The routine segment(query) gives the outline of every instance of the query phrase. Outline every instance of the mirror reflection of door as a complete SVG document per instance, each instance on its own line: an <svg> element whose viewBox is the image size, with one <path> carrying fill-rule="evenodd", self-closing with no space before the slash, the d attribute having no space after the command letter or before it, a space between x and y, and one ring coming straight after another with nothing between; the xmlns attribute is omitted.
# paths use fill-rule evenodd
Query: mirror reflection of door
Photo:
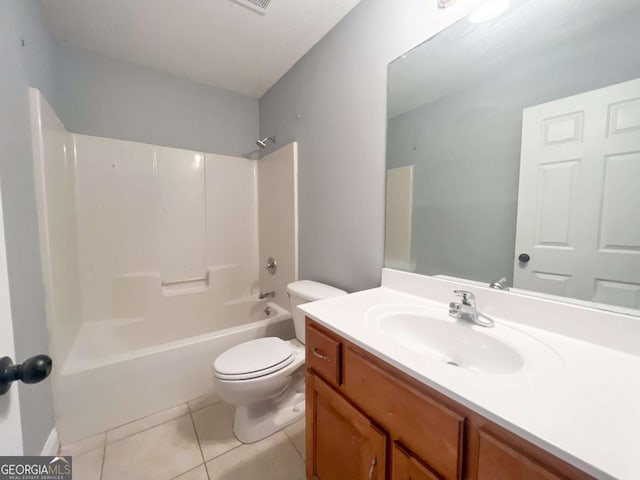
<svg viewBox="0 0 640 480"><path fill-rule="evenodd" d="M640 285L637 280L640 269L640 220L637 215L640 207L640 78L525 109L523 116L522 145L514 268L514 287L636 309L640 308ZM518 259L524 253L531 259L527 263Z"/></svg>
<svg viewBox="0 0 640 480"><path fill-rule="evenodd" d="M529 294L640 316L640 193L640 94L640 57L635 46L640 44L640 2L636 0L605 2L598 0L566 1L512 0L508 9L499 16L480 24L461 20L389 64L387 169L413 165L413 187L410 265L405 267L387 241L384 266L487 286L506 276L503 287ZM387 223L396 223L395 208L387 209Z"/></svg>

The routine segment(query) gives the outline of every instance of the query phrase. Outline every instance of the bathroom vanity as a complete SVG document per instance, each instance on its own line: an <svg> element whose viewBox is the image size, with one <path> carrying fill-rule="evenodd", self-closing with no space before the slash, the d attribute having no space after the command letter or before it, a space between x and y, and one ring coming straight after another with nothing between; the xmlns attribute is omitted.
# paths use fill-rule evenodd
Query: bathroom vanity
<svg viewBox="0 0 640 480"><path fill-rule="evenodd" d="M543 299L522 299L521 309L531 312L521 323L505 321L497 313L510 314L509 302L514 295L477 288L476 292L496 320L496 330L462 324L448 316L447 303L435 301L441 292L453 292L454 283L385 269L383 287L301 307L307 314L307 478L325 480L385 479L402 480L444 479L511 480L601 479L632 478L634 454L640 444L633 434L640 426L636 405L639 399L638 358L620 351L532 326L532 317L553 317L556 306ZM431 314L433 320L462 330L446 338L465 336L465 328L494 338L477 351L470 336L457 346L425 345L430 327L437 342L445 342L422 309L429 312L443 311L443 315ZM382 310L395 326L402 326L402 317L414 316L427 327L422 333L409 324L398 338L379 319ZM512 330L549 349L555 359L544 358L545 353L497 332L501 328ZM509 357L501 354L493 340L512 346L523 361L519 365L500 370L501 363L509 363ZM416 296L406 291L393 290L406 280L419 282L420 288L436 294L430 297ZM570 307L589 324L587 309ZM497 351L495 364L480 357ZM573 315L559 311L569 324ZM385 278L396 284L385 288ZM389 314L393 309L403 313L396 316ZM457 347L471 353L457 353ZM446 360L447 354L458 362Z"/></svg>
<svg viewBox="0 0 640 480"><path fill-rule="evenodd" d="M430 480L471 478L480 480L511 479L543 480L576 479L593 479L589 475L562 461L437 391L415 380L388 363L311 320L307 318L307 433L307 477L311 479L363 479Z"/></svg>

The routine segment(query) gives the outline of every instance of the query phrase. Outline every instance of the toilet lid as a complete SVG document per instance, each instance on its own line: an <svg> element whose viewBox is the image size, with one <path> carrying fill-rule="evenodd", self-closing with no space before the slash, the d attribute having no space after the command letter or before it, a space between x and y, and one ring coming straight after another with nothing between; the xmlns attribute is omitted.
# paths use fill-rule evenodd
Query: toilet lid
<svg viewBox="0 0 640 480"><path fill-rule="evenodd" d="M267 337L246 342L231 348L219 356L214 363L214 370L217 376L224 377L233 377L252 378L276 371L291 363L293 356L293 352L290 346L280 338L274 337Z"/></svg>

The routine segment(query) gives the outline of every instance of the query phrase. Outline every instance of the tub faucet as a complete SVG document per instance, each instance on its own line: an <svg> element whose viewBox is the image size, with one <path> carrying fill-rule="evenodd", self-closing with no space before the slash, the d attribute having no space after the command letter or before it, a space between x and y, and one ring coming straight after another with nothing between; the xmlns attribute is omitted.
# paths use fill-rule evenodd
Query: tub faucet
<svg viewBox="0 0 640 480"><path fill-rule="evenodd" d="M452 302L449 305L449 315L459 320L467 322L484 327L494 327L494 320L480 313L477 309L475 297L472 292L460 290L454 290L454 294L462 298L460 303Z"/></svg>
<svg viewBox="0 0 640 480"><path fill-rule="evenodd" d="M265 292L260 292L259 295L259 299L275 298L275 291L267 291Z"/></svg>

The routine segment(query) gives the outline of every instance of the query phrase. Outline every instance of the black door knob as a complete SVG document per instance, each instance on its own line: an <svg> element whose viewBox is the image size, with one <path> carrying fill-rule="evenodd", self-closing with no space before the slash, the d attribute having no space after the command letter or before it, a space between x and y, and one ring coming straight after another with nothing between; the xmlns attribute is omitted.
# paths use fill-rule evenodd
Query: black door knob
<svg viewBox="0 0 640 480"><path fill-rule="evenodd" d="M27 359L24 363L15 365L10 357L6 357L0 358L0 396L8 392L13 382L19 380L27 384L33 384L41 381L48 377L52 369L52 361L50 357L46 355L37 355Z"/></svg>
<svg viewBox="0 0 640 480"><path fill-rule="evenodd" d="M518 258L519 262L524 263L528 263L530 260L530 256L526 253L521 253Z"/></svg>

